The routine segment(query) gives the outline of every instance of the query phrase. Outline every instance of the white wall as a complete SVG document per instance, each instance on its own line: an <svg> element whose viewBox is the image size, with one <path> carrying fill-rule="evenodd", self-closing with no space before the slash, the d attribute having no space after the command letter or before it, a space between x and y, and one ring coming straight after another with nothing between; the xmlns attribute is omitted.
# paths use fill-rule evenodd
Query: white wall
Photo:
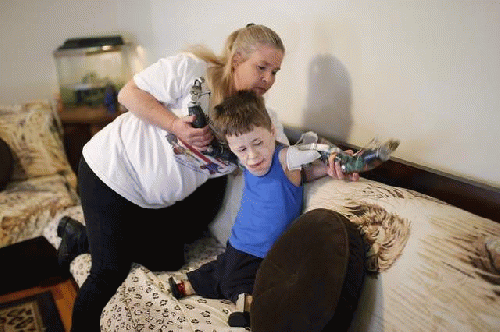
<svg viewBox="0 0 500 332"><path fill-rule="evenodd" d="M500 140L500 6L498 1L442 1L438 0L394 1L311 1L307 0L273 1L268 0L234 1L94 0L64 1L60 0L12 1L0 0L0 105L40 98L50 98L57 89L56 72L52 52L68 38L119 33L141 46L144 52L144 63L149 64L192 43L203 43L219 52L227 35L233 30L251 22L268 25L281 35L287 48L287 54L275 85L267 96L269 104L278 112L282 122L315 130L321 134L336 137L358 146L364 146L373 136L381 139L398 138L402 143L394 155L402 159L500 188L500 151L497 144Z"/></svg>

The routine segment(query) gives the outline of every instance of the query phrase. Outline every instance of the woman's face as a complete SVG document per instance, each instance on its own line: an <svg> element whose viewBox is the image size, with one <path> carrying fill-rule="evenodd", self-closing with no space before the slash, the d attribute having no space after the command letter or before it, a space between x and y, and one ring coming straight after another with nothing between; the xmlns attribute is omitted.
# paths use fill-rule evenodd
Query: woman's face
<svg viewBox="0 0 500 332"><path fill-rule="evenodd" d="M241 53L236 53L233 58L234 74L233 72L234 86L237 91L244 90L253 90L257 95L261 96L274 84L276 75L280 69L283 57L283 52L271 46L265 45L261 45L252 53L246 61Z"/></svg>

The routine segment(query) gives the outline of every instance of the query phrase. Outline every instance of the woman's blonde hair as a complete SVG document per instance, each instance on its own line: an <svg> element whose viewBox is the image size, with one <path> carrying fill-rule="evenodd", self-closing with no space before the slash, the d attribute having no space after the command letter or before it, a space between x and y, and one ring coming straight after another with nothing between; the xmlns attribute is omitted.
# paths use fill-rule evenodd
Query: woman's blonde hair
<svg viewBox="0 0 500 332"><path fill-rule="evenodd" d="M259 46L264 45L273 47L285 53L285 49L282 41L278 34L271 29L263 25L248 24L246 27L233 31L227 38L222 54L218 56L212 51L204 46L200 45L192 46L186 50L209 63L207 75L207 82L211 91L211 108L215 105L219 104L224 98L235 93L233 83L233 61L234 55L238 52L242 55L245 62Z"/></svg>

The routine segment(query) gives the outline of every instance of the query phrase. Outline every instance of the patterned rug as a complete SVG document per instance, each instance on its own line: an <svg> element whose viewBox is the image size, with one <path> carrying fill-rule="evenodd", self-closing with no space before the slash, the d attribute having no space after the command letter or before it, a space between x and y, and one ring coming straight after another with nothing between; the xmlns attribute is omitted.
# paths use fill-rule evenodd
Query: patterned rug
<svg viewBox="0 0 500 332"><path fill-rule="evenodd" d="M49 291L7 303L0 303L0 332L19 332L24 331L36 332L40 331L51 332L64 332L64 328L51 292Z"/></svg>

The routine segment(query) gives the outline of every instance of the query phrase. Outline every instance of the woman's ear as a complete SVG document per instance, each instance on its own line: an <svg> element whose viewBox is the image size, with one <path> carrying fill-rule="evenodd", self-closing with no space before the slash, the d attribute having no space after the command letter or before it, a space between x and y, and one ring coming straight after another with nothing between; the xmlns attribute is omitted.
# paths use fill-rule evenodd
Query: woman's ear
<svg viewBox="0 0 500 332"><path fill-rule="evenodd" d="M234 69L240 64L244 62L244 58L240 51L237 51L233 54L232 59L232 68Z"/></svg>

